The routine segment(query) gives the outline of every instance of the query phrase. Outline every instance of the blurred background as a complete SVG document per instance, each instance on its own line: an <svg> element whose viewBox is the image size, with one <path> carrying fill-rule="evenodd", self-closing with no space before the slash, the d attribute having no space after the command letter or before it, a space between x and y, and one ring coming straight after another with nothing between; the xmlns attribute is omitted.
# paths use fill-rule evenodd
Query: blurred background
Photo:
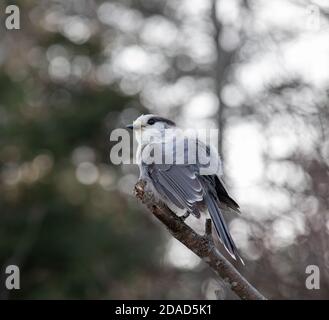
<svg viewBox="0 0 329 320"><path fill-rule="evenodd" d="M91 299L235 299L234 294L194 255L173 239L161 225L131 195L139 170L133 165L113 166L109 158L111 146L109 136L112 130L123 126L141 114L150 112L171 118L183 127L220 128L220 149L224 162L225 180L232 194L241 206L243 215L227 217L230 229L247 267L236 266L240 272L269 299L329 299L329 113L328 104L329 74L329 1L277 0L122 0L118 1L74 0L25 0L0 2L0 298ZM21 290L6 291L4 267L10 264L19 265L21 272ZM17 3L21 13L20 30L5 30L5 6ZM307 265L317 265L320 269L320 290L307 290L305 285Z"/></svg>

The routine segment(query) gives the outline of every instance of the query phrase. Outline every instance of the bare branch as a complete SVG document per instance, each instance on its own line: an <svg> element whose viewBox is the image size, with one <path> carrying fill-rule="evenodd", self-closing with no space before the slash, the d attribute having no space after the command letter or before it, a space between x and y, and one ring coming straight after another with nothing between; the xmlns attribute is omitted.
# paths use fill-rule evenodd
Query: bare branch
<svg viewBox="0 0 329 320"><path fill-rule="evenodd" d="M163 204L155 201L153 194L145 190L146 182L140 179L135 186L135 190L134 191L136 198L142 201L157 219L159 219L167 228L172 235L198 256L206 263L210 266L212 270L228 283L233 291L242 299L249 300L265 300L266 298L253 287L215 247L213 242L209 235L211 232L211 221L207 219L206 226L206 231L205 235L200 235L197 233L186 224L183 219L179 217Z"/></svg>

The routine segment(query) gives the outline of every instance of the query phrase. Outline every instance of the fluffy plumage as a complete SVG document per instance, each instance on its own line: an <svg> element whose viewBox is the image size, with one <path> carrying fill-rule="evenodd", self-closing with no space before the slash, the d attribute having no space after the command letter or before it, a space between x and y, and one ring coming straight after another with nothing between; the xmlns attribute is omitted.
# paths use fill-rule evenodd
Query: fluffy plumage
<svg viewBox="0 0 329 320"><path fill-rule="evenodd" d="M153 188L153 192L176 213L187 211L197 218L203 213L208 211L220 240L226 249L234 259L238 258L243 262L239 254L223 217L222 210L228 209L239 213L239 206L229 195L221 179L221 162L217 152L213 155L217 168L217 173L209 175L200 175L200 169L206 165L197 156L196 163L188 163L187 153L188 149L187 137L175 136L175 130L172 137L175 140L183 139L184 147L183 163L179 164L175 163L169 164L157 163L148 161L147 157L150 153L150 149L154 151L159 150L172 153L175 159L177 149L170 145L164 137L164 130L175 128L175 124L170 120L153 115L143 115L136 120L132 126L139 144L137 155L137 160L140 170L140 178L145 179ZM200 141L194 141L198 146L205 149L207 156L211 154L211 147L205 145Z"/></svg>

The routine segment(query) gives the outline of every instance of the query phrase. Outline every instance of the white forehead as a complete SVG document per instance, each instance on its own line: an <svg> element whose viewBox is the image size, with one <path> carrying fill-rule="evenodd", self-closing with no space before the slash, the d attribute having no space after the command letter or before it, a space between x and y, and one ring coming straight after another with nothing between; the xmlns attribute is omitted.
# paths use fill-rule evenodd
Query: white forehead
<svg viewBox="0 0 329 320"><path fill-rule="evenodd" d="M142 115L135 120L136 123L145 124L147 124L147 121L151 118L156 116L152 114L148 114L146 115Z"/></svg>

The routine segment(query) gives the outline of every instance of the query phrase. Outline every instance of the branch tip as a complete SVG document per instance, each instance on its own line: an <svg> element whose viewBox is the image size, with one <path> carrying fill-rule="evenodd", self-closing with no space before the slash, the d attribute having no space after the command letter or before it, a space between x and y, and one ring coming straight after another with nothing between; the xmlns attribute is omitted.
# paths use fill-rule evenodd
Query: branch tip
<svg viewBox="0 0 329 320"><path fill-rule="evenodd" d="M180 218L166 206L158 201L156 201L154 195L145 190L146 182L143 180L139 180L136 184L134 190L135 197L145 204L152 214L165 225L171 234L178 240L198 256L217 274L226 282L230 283L230 287L241 299L256 300L266 300L266 298L253 287L218 250L213 250L214 244L212 238L212 223L210 219L207 219L205 223L205 235L200 235L196 232L184 222L184 219Z"/></svg>

